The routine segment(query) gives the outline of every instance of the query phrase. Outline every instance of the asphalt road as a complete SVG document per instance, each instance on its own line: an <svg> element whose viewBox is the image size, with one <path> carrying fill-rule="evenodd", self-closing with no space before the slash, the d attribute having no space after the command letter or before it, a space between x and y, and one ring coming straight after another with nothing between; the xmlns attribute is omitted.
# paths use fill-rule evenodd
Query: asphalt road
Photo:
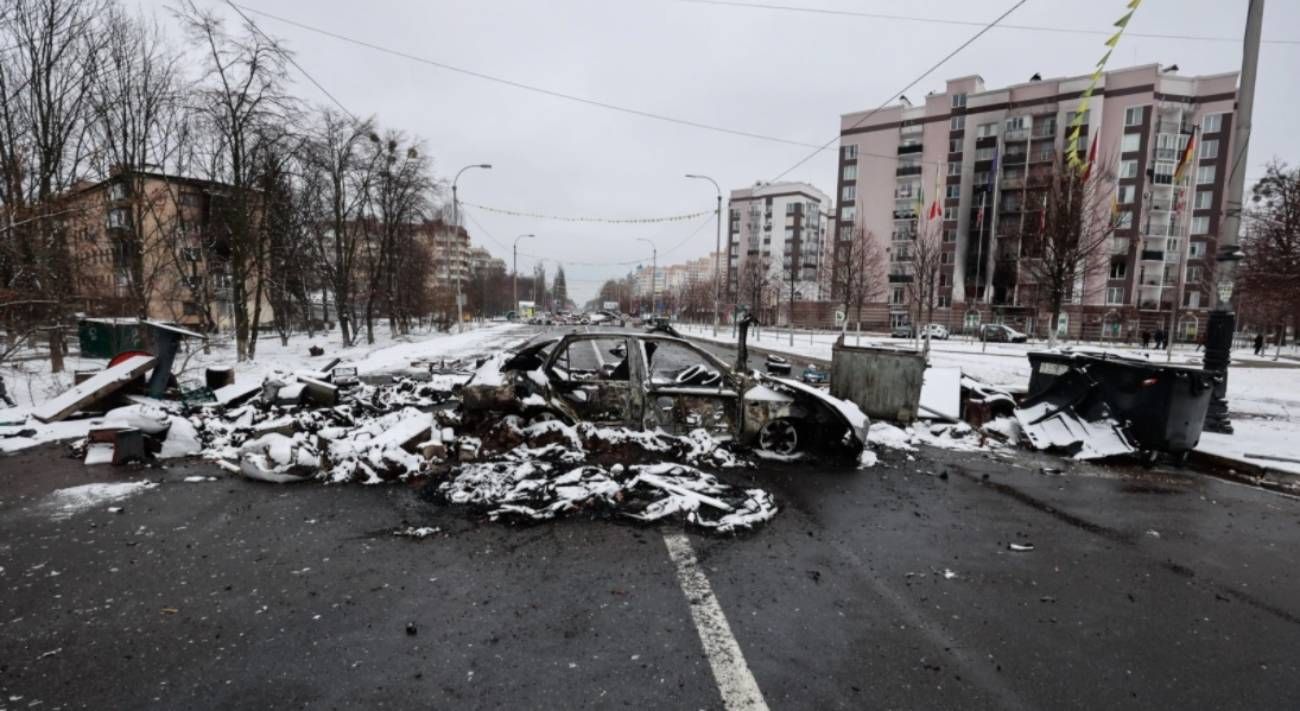
<svg viewBox="0 0 1300 711"><path fill-rule="evenodd" d="M581 519L514 528L424 501L415 486L278 486L237 480L200 461L159 468L86 468L51 445L0 460L0 708L242 708L724 708L724 698L694 616L702 593L687 593L664 541L681 526L647 527ZM722 661L749 674L769 708L1133 708L1293 708L1300 695L1296 640L1300 638L1300 500L1179 472L1110 469L1022 454L999 456L927 450L883 453L878 467L859 471L804 465L767 466L723 478L769 487L784 510L764 528L739 537L687 536L740 657ZM148 479L160 484L125 500L60 518L48 505L52 491L88 482ZM423 541L396 537L390 531L407 524L442 528ZM1008 550L1011 542L1034 545L1029 553ZM199 474L216 481L183 482Z"/></svg>

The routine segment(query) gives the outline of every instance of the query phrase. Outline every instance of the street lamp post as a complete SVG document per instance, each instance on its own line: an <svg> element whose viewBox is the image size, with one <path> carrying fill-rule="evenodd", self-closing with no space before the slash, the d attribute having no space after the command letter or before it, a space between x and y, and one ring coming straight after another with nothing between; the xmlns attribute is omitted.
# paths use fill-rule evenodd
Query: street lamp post
<svg viewBox="0 0 1300 711"><path fill-rule="evenodd" d="M1233 432L1227 400L1227 388L1232 341L1237 326L1232 300L1236 264L1243 257L1238 245L1244 201L1246 158L1252 126L1253 110L1264 7L1264 0L1249 0L1236 111L1233 118L1232 167L1225 197L1225 215L1219 237L1219 253L1216 260L1216 286L1211 295L1214 305L1207 319L1203 363L1205 370L1221 374L1216 381L1204 424L1204 431L1228 434Z"/></svg>
<svg viewBox="0 0 1300 711"><path fill-rule="evenodd" d="M524 234L515 238L513 245L513 258L512 267L513 283L512 287L513 299L513 305L516 319L520 318L519 309L519 303L517 291L517 251L518 243L521 239L528 238L535 238L535 234Z"/></svg>
<svg viewBox="0 0 1300 711"><path fill-rule="evenodd" d="M453 232L452 237L454 244L460 240L460 229L457 188L459 177L467 170L476 168L481 169L492 169L491 164L472 164L464 167L457 172L453 180L452 188L453 194ZM460 271L458 264L452 266L455 270L454 274L457 320L457 332L463 332L463 316ZM453 250L449 248L449 254L453 254Z"/></svg>
<svg viewBox="0 0 1300 711"><path fill-rule="evenodd" d="M651 308L652 314L657 315L656 291L657 283L657 247L653 242L646 238L637 238L637 239L650 245L652 249L651 291Z"/></svg>
<svg viewBox="0 0 1300 711"><path fill-rule="evenodd" d="M720 242L722 197L720 188L717 182L708 176L696 174L686 174L685 178L706 180L714 185L717 197L716 210L714 265L714 291L713 336L717 338L720 319L720 293L721 289Z"/></svg>

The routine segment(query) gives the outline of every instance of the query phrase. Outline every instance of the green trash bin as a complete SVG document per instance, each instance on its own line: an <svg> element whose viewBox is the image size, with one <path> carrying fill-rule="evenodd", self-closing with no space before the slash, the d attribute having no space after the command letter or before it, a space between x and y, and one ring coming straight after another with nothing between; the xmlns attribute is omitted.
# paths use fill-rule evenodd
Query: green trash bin
<svg viewBox="0 0 1300 711"><path fill-rule="evenodd" d="M124 351L141 349L144 345L141 335L141 327L137 319L117 318L89 318L78 321L78 333L81 357L109 359Z"/></svg>

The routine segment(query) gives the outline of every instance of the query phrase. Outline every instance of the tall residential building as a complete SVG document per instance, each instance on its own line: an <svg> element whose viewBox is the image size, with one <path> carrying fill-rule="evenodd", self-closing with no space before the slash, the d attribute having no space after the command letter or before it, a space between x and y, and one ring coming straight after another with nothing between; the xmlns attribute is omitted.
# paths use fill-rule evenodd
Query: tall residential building
<svg viewBox="0 0 1300 711"><path fill-rule="evenodd" d="M886 314L891 325L906 319L909 298L903 284L916 231L928 217L917 212L941 191L943 259L936 320L970 330L983 321L1005 322L1041 334L1045 332L1043 303L1021 265L1019 236L1033 234L1050 174L1063 168L1067 132L1091 75L1054 79L1037 79L991 90L978 75L950 79L944 92L929 95L922 106L898 105L873 113L859 112L842 115L835 244L839 250L861 233L876 241L889 262L879 278L888 285L877 313ZM1095 269L1073 292L1060 330L1071 335L1121 337L1168 324L1178 293L1183 293L1175 334L1193 340L1205 325L1209 285L1225 203L1237 73L1189 77L1153 64L1104 72L1089 104L1078 149L1085 156L1096 139L1098 161L1115 170L1114 196L1102 209L1114 212L1119 223L1104 268ZM1187 178L1174 183L1175 168L1193 134L1198 146Z"/></svg>
<svg viewBox="0 0 1300 711"><path fill-rule="evenodd" d="M753 294L741 294L747 283L765 274L770 284L788 284L793 273L797 295L801 300L816 300L822 296L821 276L827 223L832 210L832 201L827 195L811 185L799 182L767 183L759 182L750 187L732 190L730 196L724 286L727 301L731 303L749 303Z"/></svg>

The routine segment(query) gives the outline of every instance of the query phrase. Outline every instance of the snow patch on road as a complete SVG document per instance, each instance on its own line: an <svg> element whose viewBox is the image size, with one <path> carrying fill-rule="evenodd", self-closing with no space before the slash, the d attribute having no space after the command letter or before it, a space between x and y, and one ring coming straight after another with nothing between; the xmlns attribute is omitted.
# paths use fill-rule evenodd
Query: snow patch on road
<svg viewBox="0 0 1300 711"><path fill-rule="evenodd" d="M157 486L151 482L114 482L112 483L94 483L56 490L46 497L40 506L42 510L49 512L51 518L55 520L64 520L84 511L109 503L120 501Z"/></svg>

